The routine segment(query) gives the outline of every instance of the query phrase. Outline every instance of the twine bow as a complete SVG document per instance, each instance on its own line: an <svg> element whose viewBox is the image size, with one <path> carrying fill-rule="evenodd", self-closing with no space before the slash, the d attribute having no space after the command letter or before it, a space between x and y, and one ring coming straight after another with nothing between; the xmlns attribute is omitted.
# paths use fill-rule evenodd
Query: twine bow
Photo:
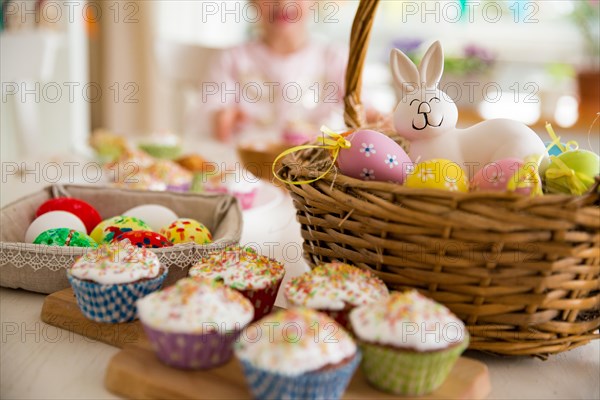
<svg viewBox="0 0 600 400"><path fill-rule="evenodd" d="M341 149L347 149L351 147L351 142L346 139L344 135L348 133L348 132L341 134L335 132L323 125L320 129L324 136L320 136L318 139L319 144L310 144L293 147L284 151L278 155L272 165L272 173L278 180L286 184L300 185L312 183L321 179L329 173L335 164ZM276 172L275 169L277 162L287 155L306 149L321 149L330 150L332 153L332 161L327 170L320 175L315 179L299 181L293 181L281 178Z"/></svg>

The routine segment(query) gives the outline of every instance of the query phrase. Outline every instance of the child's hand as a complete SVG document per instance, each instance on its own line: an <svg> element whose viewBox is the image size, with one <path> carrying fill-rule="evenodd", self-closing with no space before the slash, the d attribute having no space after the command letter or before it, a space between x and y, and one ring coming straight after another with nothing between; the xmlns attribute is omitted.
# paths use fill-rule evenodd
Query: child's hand
<svg viewBox="0 0 600 400"><path fill-rule="evenodd" d="M247 119L247 117L239 107L234 107L230 108L225 108L215 113L215 131L217 139L222 142L229 142L234 133L239 130L241 126Z"/></svg>

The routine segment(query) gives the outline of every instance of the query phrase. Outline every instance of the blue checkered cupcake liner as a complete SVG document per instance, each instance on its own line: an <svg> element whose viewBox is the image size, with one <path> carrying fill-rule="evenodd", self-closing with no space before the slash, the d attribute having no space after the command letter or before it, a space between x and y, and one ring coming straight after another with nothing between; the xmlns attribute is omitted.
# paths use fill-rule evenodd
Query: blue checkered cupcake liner
<svg viewBox="0 0 600 400"><path fill-rule="evenodd" d="M163 266L163 273L159 276L155 278L131 283L119 284L101 284L82 280L72 276L68 271L67 277L74 291L78 305L85 317L96 322L111 323L116 323L129 322L136 319L137 310L135 304L137 300L159 289L168 273L168 269Z"/></svg>
<svg viewBox="0 0 600 400"><path fill-rule="evenodd" d="M330 370L310 372L295 376L288 376L257 368L247 361L241 360L247 383L254 398L259 400L276 399L294 399L313 400L322 399L333 400L341 398L347 387L361 359L361 354L358 350L355 357L345 364Z"/></svg>

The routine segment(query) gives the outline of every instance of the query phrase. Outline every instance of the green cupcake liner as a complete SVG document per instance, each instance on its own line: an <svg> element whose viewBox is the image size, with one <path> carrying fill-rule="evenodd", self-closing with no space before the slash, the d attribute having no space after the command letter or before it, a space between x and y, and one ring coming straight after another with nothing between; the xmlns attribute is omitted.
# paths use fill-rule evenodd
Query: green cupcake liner
<svg viewBox="0 0 600 400"><path fill-rule="evenodd" d="M141 144L137 147L143 151L155 158L172 160L180 156L181 152L181 147L176 145L172 146L168 145L164 145L154 144L146 143L148 144Z"/></svg>
<svg viewBox="0 0 600 400"><path fill-rule="evenodd" d="M414 396L427 394L438 388L445 380L463 351L467 348L469 341L467 336L462 343L445 350L419 353L415 352L409 352L367 343L361 343L363 358L362 369L368 381L375 387L381 390L401 395L409 395Z"/></svg>

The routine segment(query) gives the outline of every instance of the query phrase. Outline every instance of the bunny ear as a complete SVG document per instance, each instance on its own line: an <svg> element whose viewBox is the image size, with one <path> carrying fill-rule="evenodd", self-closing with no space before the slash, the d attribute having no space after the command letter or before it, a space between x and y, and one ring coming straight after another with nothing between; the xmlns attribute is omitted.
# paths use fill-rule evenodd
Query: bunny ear
<svg viewBox="0 0 600 400"><path fill-rule="evenodd" d="M436 86L442 77L444 66L444 56L442 47L439 41L435 41L427 51L422 60L419 67L420 76L424 81L427 88L431 88Z"/></svg>
<svg viewBox="0 0 600 400"><path fill-rule="evenodd" d="M404 53L397 49L393 49L390 56L390 63L394 80L397 87L403 92L407 90L412 91L416 90L420 85L419 71L415 65Z"/></svg>

